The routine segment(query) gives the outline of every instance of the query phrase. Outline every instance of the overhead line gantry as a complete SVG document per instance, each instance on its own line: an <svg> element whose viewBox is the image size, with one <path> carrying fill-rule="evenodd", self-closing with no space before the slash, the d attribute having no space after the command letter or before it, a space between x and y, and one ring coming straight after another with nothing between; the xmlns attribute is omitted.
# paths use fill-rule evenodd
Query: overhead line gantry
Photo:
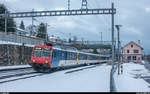
<svg viewBox="0 0 150 94"><path fill-rule="evenodd" d="M7 18L5 17L10 18L8 17L13 18L17 18L32 17L36 17L51 16L68 16L83 15L92 15L107 14L116 14L116 9L109 8L105 8L103 9L83 9L69 10L60 10L46 11L38 11L24 12L19 12L13 13L7 12L4 14L0 14L0 18Z"/></svg>

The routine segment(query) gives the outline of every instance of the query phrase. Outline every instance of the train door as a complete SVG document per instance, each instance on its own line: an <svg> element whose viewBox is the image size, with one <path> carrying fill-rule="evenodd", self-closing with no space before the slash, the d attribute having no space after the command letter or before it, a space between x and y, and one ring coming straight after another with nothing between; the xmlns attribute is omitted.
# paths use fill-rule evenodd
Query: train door
<svg viewBox="0 0 150 94"><path fill-rule="evenodd" d="M76 64L79 64L79 53L77 53L76 56Z"/></svg>
<svg viewBox="0 0 150 94"><path fill-rule="evenodd" d="M52 62L51 63L52 67L57 67L59 63L59 59L60 55L59 57L59 51L57 50L53 50L52 58Z"/></svg>
<svg viewBox="0 0 150 94"><path fill-rule="evenodd" d="M67 53L68 52L64 51L64 55L65 65L67 62Z"/></svg>

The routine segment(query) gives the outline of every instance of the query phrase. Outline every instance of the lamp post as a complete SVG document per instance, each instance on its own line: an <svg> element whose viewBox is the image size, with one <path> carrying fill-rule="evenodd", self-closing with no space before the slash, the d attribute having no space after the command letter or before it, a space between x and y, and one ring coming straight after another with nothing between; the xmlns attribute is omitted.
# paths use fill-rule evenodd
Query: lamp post
<svg viewBox="0 0 150 94"><path fill-rule="evenodd" d="M118 32L117 31L118 39L118 76L120 73L120 33L119 35L120 27L123 25L115 25L116 28Z"/></svg>
<svg viewBox="0 0 150 94"><path fill-rule="evenodd" d="M101 36L101 43L102 41L102 32L99 32Z"/></svg>
<svg viewBox="0 0 150 94"><path fill-rule="evenodd" d="M45 34L46 36L45 37L46 43L48 40L48 32L46 31L48 31L47 27L48 29L48 26L52 26L47 23L45 23L46 30Z"/></svg>

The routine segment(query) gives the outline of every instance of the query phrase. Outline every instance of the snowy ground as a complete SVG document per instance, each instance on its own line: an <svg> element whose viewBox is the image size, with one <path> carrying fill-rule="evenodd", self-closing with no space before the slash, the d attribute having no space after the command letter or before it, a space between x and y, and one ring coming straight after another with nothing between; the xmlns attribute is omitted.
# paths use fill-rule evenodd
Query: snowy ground
<svg viewBox="0 0 150 94"><path fill-rule="evenodd" d="M32 67L29 65L18 65L14 66L0 66L0 70L7 69L12 69L21 68Z"/></svg>
<svg viewBox="0 0 150 94"><path fill-rule="evenodd" d="M0 92L109 92L110 90L110 75L111 65L103 64L103 65L75 72L66 74L66 72L73 70L76 70L74 69L72 69L60 71L45 75L32 78L30 78L22 80L17 80L17 81L0 84ZM145 69L144 65L131 63L127 63L123 64L123 73L122 75L118 75L116 70L115 76L114 74L117 92L150 92L150 87L149 89L150 84L149 84L145 81L143 77L148 76L150 76L150 72L146 69ZM75 68L78 69L82 68L81 67L79 68Z"/></svg>
<svg viewBox="0 0 150 94"><path fill-rule="evenodd" d="M1 84L0 85L0 91L3 92L40 92L109 92L110 71L111 67L111 66L104 65L95 67L93 68L86 69L84 70L71 73L65 74L67 72L71 70L69 69L70 70L66 70L53 73L46 75L33 78L26 79L22 80L18 80L18 81ZM75 69L71 69L72 70L74 70Z"/></svg>
<svg viewBox="0 0 150 94"><path fill-rule="evenodd" d="M129 63L124 63L123 66L123 73L122 75L118 75L116 71L115 76L114 80L115 78L115 80L117 92L150 92L150 87L149 89L150 84L143 79L148 76L149 76L150 79L150 72L146 69L145 69L144 65L138 64L136 64L131 62Z"/></svg>

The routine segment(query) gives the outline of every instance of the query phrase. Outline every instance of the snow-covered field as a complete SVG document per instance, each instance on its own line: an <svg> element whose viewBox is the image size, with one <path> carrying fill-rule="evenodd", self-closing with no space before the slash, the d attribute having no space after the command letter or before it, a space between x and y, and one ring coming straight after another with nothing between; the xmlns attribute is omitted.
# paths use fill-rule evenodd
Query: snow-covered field
<svg viewBox="0 0 150 94"><path fill-rule="evenodd" d="M103 64L101 66L97 66L92 68L86 69L83 70L70 73L66 73L66 72L77 69L80 69L81 67L78 68L65 70L52 73L41 76L39 76L22 80L17 80L17 81L0 84L0 92L109 92L110 90L110 75L111 65ZM143 78L140 77L145 76L150 76L150 75L149 71L145 69L144 65L137 64L131 63L127 63L123 64L123 73L122 75L118 75L116 70L115 76L114 74L117 92L150 92L150 88L147 86L150 86Z"/></svg>

